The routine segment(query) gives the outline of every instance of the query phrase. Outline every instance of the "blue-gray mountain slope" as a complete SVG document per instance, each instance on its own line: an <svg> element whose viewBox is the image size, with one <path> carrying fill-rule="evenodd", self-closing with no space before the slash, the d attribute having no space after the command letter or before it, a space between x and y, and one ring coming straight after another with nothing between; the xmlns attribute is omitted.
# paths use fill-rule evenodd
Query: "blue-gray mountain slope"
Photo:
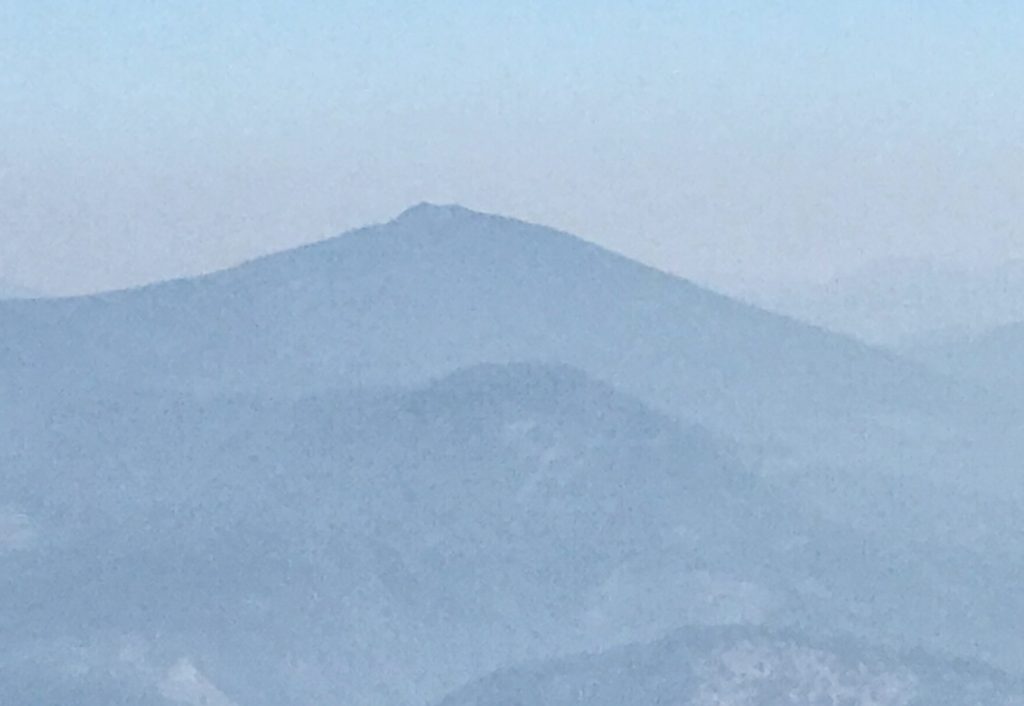
<svg viewBox="0 0 1024 706"><path fill-rule="evenodd" d="M464 688L441 702L441 706L601 706L677 704L681 706L845 705L854 706L963 706L967 704L1006 705L1024 703L1024 686L1020 681L980 665L934 658L920 653L905 653L867 648L849 640L821 641L792 632L776 632L740 628L686 629L653 643L622 648L604 654L565 658L504 671Z"/></svg>
<svg viewBox="0 0 1024 706"><path fill-rule="evenodd" d="M568 367L517 365L473 367L414 391L338 392L298 398L197 396L174 392L96 393L17 418L3 463L0 571L0 702L14 706L69 702L79 706L180 701L167 694L187 693L186 704L412 704L430 702L468 680L512 663L652 638L686 623L792 624L912 645L954 646L964 633L991 646L1016 646L1013 624L1000 625L1001 611L1021 611L1011 578L935 549L927 558L814 518L744 469L721 442L699 428L686 428Z"/></svg>
<svg viewBox="0 0 1024 706"><path fill-rule="evenodd" d="M572 365L678 417L697 420L731 435L800 446L816 455L879 464L889 461L887 450L914 435L954 446L975 432L981 396L884 353L839 336L746 306L550 229L458 208L422 205L390 222L204 277L93 297L0 305L0 367L7 392L107 383L163 389L256 392L316 391L335 386L416 384L467 365L534 360ZM1000 426L1002 410L985 407L986 430Z"/></svg>
<svg viewBox="0 0 1024 706"><path fill-rule="evenodd" d="M386 224L208 276L93 297L0 304L0 693L0 703L149 704L410 704L437 700L456 686L517 661L646 640L685 623L795 624L810 630L849 632L873 641L921 644L1019 667L1024 661L1015 486L1003 482L999 495L969 495L1014 468L1015 457L990 440L1009 436L1005 410L987 396L847 339L748 307L548 229L455 208L422 206Z"/></svg>

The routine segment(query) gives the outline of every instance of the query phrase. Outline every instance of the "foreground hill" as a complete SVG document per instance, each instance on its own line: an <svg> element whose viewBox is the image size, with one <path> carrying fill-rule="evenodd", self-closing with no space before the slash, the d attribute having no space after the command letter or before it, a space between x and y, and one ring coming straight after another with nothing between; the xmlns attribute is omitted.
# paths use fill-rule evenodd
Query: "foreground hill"
<svg viewBox="0 0 1024 706"><path fill-rule="evenodd" d="M0 444L0 498L0 702L14 706L199 703L246 705L337 703L417 704L439 698L460 684L514 662L650 639L684 623L798 624L905 643L956 647L965 633L985 650L1020 655L1019 633L999 616L1024 613L1010 574L933 547L926 557L881 544L805 513L737 463L724 443L698 427L686 428L574 370L556 365L475 366L415 390L340 392L292 399L118 391L98 392L18 415Z"/></svg>
<svg viewBox="0 0 1024 706"><path fill-rule="evenodd" d="M602 706L676 704L683 706L760 706L767 704L802 706L841 704L852 706L918 706L1015 705L1024 703L1024 688L1019 681L979 665L866 648L850 641L823 642L800 635L745 628L684 630L658 642L624 648L599 655L572 657L501 672L464 689L441 702L442 706Z"/></svg>
<svg viewBox="0 0 1024 706"><path fill-rule="evenodd" d="M465 681L511 662L611 644L699 616L708 620L762 619L786 593L779 579L788 539L801 525L734 465L705 431L680 429L674 422L568 368L525 365L473 367L416 390L325 394L294 399L113 391L90 394L20 416L2 443L6 533L0 559L0 702L18 706L42 703L173 703L167 689L193 690L186 703L274 704L425 703ZM660 599L638 612L628 596L638 590Z"/></svg>

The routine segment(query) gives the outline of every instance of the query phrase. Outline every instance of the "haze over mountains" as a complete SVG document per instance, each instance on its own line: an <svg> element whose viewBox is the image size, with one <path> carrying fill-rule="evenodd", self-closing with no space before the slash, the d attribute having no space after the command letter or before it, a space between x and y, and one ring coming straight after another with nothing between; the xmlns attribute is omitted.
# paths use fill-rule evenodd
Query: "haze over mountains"
<svg viewBox="0 0 1024 706"><path fill-rule="evenodd" d="M906 348L906 355L921 361L932 369L986 386L1010 399L1024 400L1024 321L1022 321L985 330L975 334L949 335L939 340L924 342Z"/></svg>
<svg viewBox="0 0 1024 706"><path fill-rule="evenodd" d="M37 292L10 282L0 279L0 300L9 299L26 299L41 296Z"/></svg>
<svg viewBox="0 0 1024 706"><path fill-rule="evenodd" d="M880 346L887 347L942 374L979 384L1019 401L1024 386L1024 261L1012 260L998 266L969 268L923 260L895 259L867 265L851 275L821 285L796 285L747 291L744 297L767 307Z"/></svg>
<svg viewBox="0 0 1024 706"><path fill-rule="evenodd" d="M1024 261L1012 260L997 266L970 268L953 264L921 259L898 258L870 263L852 273L823 284L762 285L742 293L746 298L772 310L783 312L874 344L905 350L982 334L987 330L1024 320Z"/></svg>
<svg viewBox="0 0 1024 706"><path fill-rule="evenodd" d="M765 703L750 693L793 693L791 703L821 703L841 681L848 703L867 704L1017 702L1024 654L1019 520L1021 419L1013 403L987 389L848 338L737 302L547 228L452 206L422 204L387 222L211 275L87 297L0 303L0 591L0 702L15 706L137 704L530 704L595 703ZM950 656L973 659L950 688ZM915 647L941 656L906 657ZM524 661L539 665L495 676Z"/></svg>

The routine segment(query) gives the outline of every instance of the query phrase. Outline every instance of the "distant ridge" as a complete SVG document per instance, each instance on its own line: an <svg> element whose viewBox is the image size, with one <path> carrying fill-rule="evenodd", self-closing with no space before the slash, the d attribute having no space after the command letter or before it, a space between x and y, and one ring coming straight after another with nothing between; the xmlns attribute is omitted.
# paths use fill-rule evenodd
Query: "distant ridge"
<svg viewBox="0 0 1024 706"><path fill-rule="evenodd" d="M908 347L907 354L938 371L986 386L998 393L1018 401L1024 398L1024 321L997 327L978 333L951 335L941 342Z"/></svg>

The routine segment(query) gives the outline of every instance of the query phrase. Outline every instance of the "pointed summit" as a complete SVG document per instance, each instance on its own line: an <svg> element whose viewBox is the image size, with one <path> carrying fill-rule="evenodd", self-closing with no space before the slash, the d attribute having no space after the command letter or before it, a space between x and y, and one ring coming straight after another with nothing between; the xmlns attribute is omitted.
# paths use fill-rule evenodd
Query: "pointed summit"
<svg viewBox="0 0 1024 706"><path fill-rule="evenodd" d="M398 223L407 223L426 224L449 223L455 220L470 218L483 215L457 204L436 204L428 202L420 202L402 212L393 222Z"/></svg>

